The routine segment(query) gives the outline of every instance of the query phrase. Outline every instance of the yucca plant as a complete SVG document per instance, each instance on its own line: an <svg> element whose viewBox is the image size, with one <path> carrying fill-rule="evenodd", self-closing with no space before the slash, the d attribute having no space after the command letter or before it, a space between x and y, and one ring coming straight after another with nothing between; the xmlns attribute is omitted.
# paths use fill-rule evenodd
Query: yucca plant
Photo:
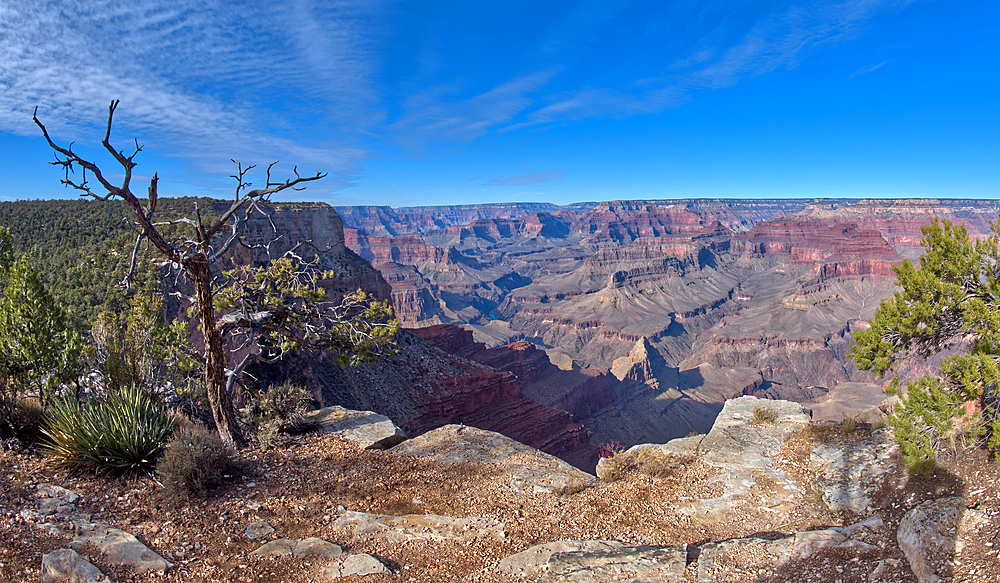
<svg viewBox="0 0 1000 583"><path fill-rule="evenodd" d="M151 469L175 428L175 419L156 397L137 387L127 387L113 391L102 397L93 399L82 405L72 399L58 399L51 408L42 431L46 438L42 451L56 458L57 464L74 469L92 469L98 472L137 472Z"/></svg>

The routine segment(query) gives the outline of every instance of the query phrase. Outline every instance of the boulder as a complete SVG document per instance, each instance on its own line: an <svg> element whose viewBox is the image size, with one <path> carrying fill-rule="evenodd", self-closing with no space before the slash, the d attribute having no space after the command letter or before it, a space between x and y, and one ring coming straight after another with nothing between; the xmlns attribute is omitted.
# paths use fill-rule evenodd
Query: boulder
<svg viewBox="0 0 1000 583"><path fill-rule="evenodd" d="M579 488L592 485L597 481L594 476L576 468L562 460L497 433L463 425L446 425L397 445L392 451L431 459L448 464L481 462L499 465L511 472L510 489L519 493L550 493L564 491L569 488Z"/></svg>
<svg viewBox="0 0 1000 583"><path fill-rule="evenodd" d="M818 468L822 471L815 481L815 486L822 494L823 500L832 511L848 510L863 515L871 511L872 503L870 496L894 468L893 457L898 448L895 440L887 430L878 430L869 438L863 441L851 443L823 444L812 449L810 456L810 465Z"/></svg>
<svg viewBox="0 0 1000 583"><path fill-rule="evenodd" d="M436 515L418 515L392 516L350 511L342 511L333 524L333 529L346 535L356 537L373 534L390 541L400 543L416 540L446 540L469 541L481 538L500 540L505 538L504 525L491 519L479 517L458 518Z"/></svg>
<svg viewBox="0 0 1000 583"><path fill-rule="evenodd" d="M41 583L111 583L110 579L86 559L71 549L59 549L43 555L41 566Z"/></svg>
<svg viewBox="0 0 1000 583"><path fill-rule="evenodd" d="M950 497L924 502L911 510L901 519L897 534L897 541L919 583L936 583L950 577L957 544L957 532L966 508L962 497Z"/></svg>
<svg viewBox="0 0 1000 583"><path fill-rule="evenodd" d="M319 431L333 434L356 443L363 449L387 449L398 444L406 439L405 433L399 428L386 416L370 411L356 411L337 406L330 406L305 414L306 420L316 426Z"/></svg>
<svg viewBox="0 0 1000 583"><path fill-rule="evenodd" d="M102 523L88 523L82 521L76 524L81 533L70 542L70 547L79 550L86 548L95 548L104 554L109 562L117 564L129 565L139 573L153 572L164 573L174 565L148 548L135 537L129 533Z"/></svg>
<svg viewBox="0 0 1000 583"><path fill-rule="evenodd" d="M324 569L321 573L322 578L326 580L331 580L354 575L362 576L372 574L377 574L381 573L388 574L392 572L376 558L367 554L352 554L336 560L334 564Z"/></svg>

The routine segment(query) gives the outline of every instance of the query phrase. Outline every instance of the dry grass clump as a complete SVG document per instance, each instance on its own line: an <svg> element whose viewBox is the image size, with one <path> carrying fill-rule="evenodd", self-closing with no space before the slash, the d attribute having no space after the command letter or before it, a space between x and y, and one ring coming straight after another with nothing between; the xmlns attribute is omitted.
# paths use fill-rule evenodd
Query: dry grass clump
<svg viewBox="0 0 1000 583"><path fill-rule="evenodd" d="M756 405L753 410L753 423L759 425L767 425L775 422L777 418L777 413L772 409L764 405Z"/></svg>
<svg viewBox="0 0 1000 583"><path fill-rule="evenodd" d="M228 447L224 445L216 432L190 422L178 429L173 439L167 444L165 452L156 467L157 477L163 486L166 498L179 501L194 497L203 497L212 489L222 485L225 477L240 470L240 465Z"/></svg>
<svg viewBox="0 0 1000 583"><path fill-rule="evenodd" d="M666 478L676 473L679 469L695 460L696 456L692 454L679 456L654 447L646 447L630 452L620 451L604 459L605 469L602 476L602 482L612 482L622 479L629 473L634 471L655 478Z"/></svg>

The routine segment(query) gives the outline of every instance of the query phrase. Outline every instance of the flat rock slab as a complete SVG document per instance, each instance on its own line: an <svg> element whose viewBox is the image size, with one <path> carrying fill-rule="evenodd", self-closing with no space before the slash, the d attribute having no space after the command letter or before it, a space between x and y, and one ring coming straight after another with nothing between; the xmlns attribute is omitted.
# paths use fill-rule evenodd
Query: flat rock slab
<svg viewBox="0 0 1000 583"><path fill-rule="evenodd" d="M351 410L338 406L330 406L305 414L307 421L314 423L319 431L333 434L356 443L363 449L387 449L398 444L406 439L405 433L392 422L388 417L371 411L359 411Z"/></svg>
<svg viewBox="0 0 1000 583"><path fill-rule="evenodd" d="M538 583L601 583L613 581L655 581L659 583L680 583L683 579L686 564L687 550L683 545L674 547L624 546L618 548L605 550L561 552L552 554L546 564L547 568Z"/></svg>
<svg viewBox="0 0 1000 583"><path fill-rule="evenodd" d="M874 517L846 528L833 528L800 532L790 536L775 540L751 537L706 544L700 549L697 568L697 583L743 582L757 570L763 569L769 571L793 561L807 559L821 549L838 549L857 554L875 550L876 547L861 540L873 529L884 528L880 517Z"/></svg>
<svg viewBox="0 0 1000 583"><path fill-rule="evenodd" d="M267 536L275 532L275 530L268 522L261 520L260 521L256 521L248 525L245 531L246 536L251 539L255 539Z"/></svg>
<svg viewBox="0 0 1000 583"><path fill-rule="evenodd" d="M522 577L534 577L548 569L548 562L552 555L558 553L582 551L605 551L623 548L625 543L608 540L561 540L547 543L536 545L516 554L508 556L500 561L498 568L501 572Z"/></svg>
<svg viewBox="0 0 1000 583"><path fill-rule="evenodd" d="M850 443L825 444L813 448L810 455L810 465L822 470L815 482L815 486L822 494L823 500L832 511L848 510L862 515L871 512L873 502L870 496L891 472L894 468L893 456L898 449L896 441L889 432L883 429L877 431L869 438L863 441Z"/></svg>
<svg viewBox="0 0 1000 583"><path fill-rule="evenodd" d="M391 574L390 570L376 558L367 554L351 554L336 560L333 564L326 568L321 573L321 580L332 580L355 575L361 576L380 573Z"/></svg>
<svg viewBox="0 0 1000 583"><path fill-rule="evenodd" d="M697 445L698 459L720 471L708 483L720 483L722 493L719 497L697 500L680 506L679 511L690 516L696 521L708 523L724 520L737 505L748 504L747 496L756 484L763 481L768 485L751 504L756 508L764 507L773 512L789 510L800 504L803 492L801 487L774 465L786 437L805 428L810 421L809 410L794 402L758 399L750 395L726 401L711 430ZM760 420L754 409L759 407L769 409L774 420ZM691 449L693 441L680 443L676 449L681 452Z"/></svg>
<svg viewBox="0 0 1000 583"><path fill-rule="evenodd" d="M907 513L900 522L897 532L897 541L919 583L936 583L945 579L949 580L958 542L956 535L966 509L964 499L960 497L950 497L924 502Z"/></svg>
<svg viewBox="0 0 1000 583"><path fill-rule="evenodd" d="M580 470L557 458L495 432L461 425L447 425L397 445L391 451L433 459L440 462L451 464L476 462L498 464L511 472L510 489L519 493L549 493L593 485L596 481L596 477Z"/></svg>
<svg viewBox="0 0 1000 583"><path fill-rule="evenodd" d="M283 556L293 556L297 558L312 558L316 557L328 559L332 559L342 556L342 547L319 538L312 537L303 540L279 539L266 543L250 553L251 555L276 557Z"/></svg>
<svg viewBox="0 0 1000 583"><path fill-rule="evenodd" d="M43 555L41 566L41 583L111 583L110 579L103 574L100 570L72 549L59 549Z"/></svg>
<svg viewBox="0 0 1000 583"><path fill-rule="evenodd" d="M97 549L105 555L110 563L121 564L132 566L139 573L153 572L162 573L173 567L173 564L151 550L132 535L119 529L100 523L81 523L76 524L81 533L70 542L70 548L77 550L88 548Z"/></svg>
<svg viewBox="0 0 1000 583"><path fill-rule="evenodd" d="M416 540L448 540L469 541L481 538L499 540L505 539L504 525L491 519L479 517L458 518L436 515L418 515L392 516L350 511L343 511L333 523L333 529L348 536L359 537L372 534L390 541L398 543Z"/></svg>

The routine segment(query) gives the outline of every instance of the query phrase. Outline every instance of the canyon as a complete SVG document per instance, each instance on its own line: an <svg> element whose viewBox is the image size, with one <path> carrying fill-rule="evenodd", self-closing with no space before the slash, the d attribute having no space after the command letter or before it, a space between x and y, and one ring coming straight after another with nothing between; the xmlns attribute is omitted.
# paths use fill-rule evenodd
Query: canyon
<svg viewBox="0 0 1000 583"><path fill-rule="evenodd" d="M1000 208L997 201L927 200L776 199L772 200L702 200L612 201L558 206L539 202L439 207L336 207L344 222L344 245L376 268L390 287L393 306L402 326L443 352L512 375L523 396L542 406L568 413L590 433L592 445L654 443L708 430L726 400L743 394L817 405L849 388L860 403L876 402L882 386L848 359L852 332L865 327L880 303L895 291L894 265L920 255L921 227L935 217L964 224L974 238L987 237ZM851 411L842 407L816 410Z"/></svg>

